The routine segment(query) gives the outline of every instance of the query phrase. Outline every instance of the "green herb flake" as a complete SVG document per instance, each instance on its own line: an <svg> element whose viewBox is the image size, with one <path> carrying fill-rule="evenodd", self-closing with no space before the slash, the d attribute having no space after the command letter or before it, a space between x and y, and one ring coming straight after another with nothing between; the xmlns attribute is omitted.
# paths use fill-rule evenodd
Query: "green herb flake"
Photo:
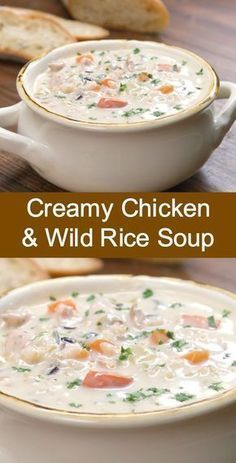
<svg viewBox="0 0 236 463"><path fill-rule="evenodd" d="M173 340L175 339L174 332L172 331L167 331L166 333L167 337Z"/></svg>
<svg viewBox="0 0 236 463"><path fill-rule="evenodd" d="M236 360L234 361L233 361L231 365L232 367L236 367Z"/></svg>
<svg viewBox="0 0 236 463"><path fill-rule="evenodd" d="M179 70L179 68L177 64L174 64L173 67L173 71L178 72Z"/></svg>
<svg viewBox="0 0 236 463"><path fill-rule="evenodd" d="M163 116L164 114L165 116L165 113L160 111L156 111L152 113L154 114L153 115L158 118L159 117Z"/></svg>
<svg viewBox="0 0 236 463"><path fill-rule="evenodd" d="M217 328L216 321L215 322L215 317L213 316L209 316L208 319L208 326L212 328Z"/></svg>
<svg viewBox="0 0 236 463"><path fill-rule="evenodd" d="M98 314L102 314L106 312L102 309L95 311L96 316Z"/></svg>
<svg viewBox="0 0 236 463"><path fill-rule="evenodd" d="M89 110L90 109L94 107L96 107L96 104L94 103L92 103L87 106Z"/></svg>
<svg viewBox="0 0 236 463"><path fill-rule="evenodd" d="M204 71L202 67L197 73L196 71L196 75L200 76L204 74Z"/></svg>
<svg viewBox="0 0 236 463"><path fill-rule="evenodd" d="M88 309L87 309L84 314L85 317L88 317L90 312Z"/></svg>
<svg viewBox="0 0 236 463"><path fill-rule="evenodd" d="M144 290L142 294L142 297L145 299L152 297L154 295L153 290L152 290L148 288Z"/></svg>
<svg viewBox="0 0 236 463"><path fill-rule="evenodd" d="M73 408L76 408L77 409L82 407L82 404L77 403L73 402L70 402L68 405Z"/></svg>
<svg viewBox="0 0 236 463"><path fill-rule="evenodd" d="M150 82L152 83L150 84L157 85L162 81L159 79L154 79Z"/></svg>
<svg viewBox="0 0 236 463"><path fill-rule="evenodd" d="M77 291L73 292L72 292L71 296L74 298L78 297L79 293L80 292L75 292Z"/></svg>
<svg viewBox="0 0 236 463"><path fill-rule="evenodd" d="M215 382L208 386L208 388L213 390L217 392L222 391L220 390L224 390L224 387L223 387L221 382Z"/></svg>
<svg viewBox="0 0 236 463"><path fill-rule="evenodd" d="M178 104L174 106L174 109L179 111L183 109L182 105Z"/></svg>
<svg viewBox="0 0 236 463"><path fill-rule="evenodd" d="M180 308L184 305L182 303L176 302L171 304L170 303L169 307L174 309L179 308Z"/></svg>
<svg viewBox="0 0 236 463"><path fill-rule="evenodd" d="M123 92L127 90L128 88L127 84L123 83L120 83L120 85L119 92Z"/></svg>
<svg viewBox="0 0 236 463"><path fill-rule="evenodd" d="M49 296L49 300L52 301L56 301L57 300L56 297L52 296Z"/></svg>
<svg viewBox="0 0 236 463"><path fill-rule="evenodd" d="M222 315L223 318L227 318L231 313L231 311L224 309Z"/></svg>
<svg viewBox="0 0 236 463"><path fill-rule="evenodd" d="M175 394L174 398L176 401L183 402L193 399L195 396L192 394L187 393L183 392L182 392Z"/></svg>
<svg viewBox="0 0 236 463"><path fill-rule="evenodd" d="M182 351L183 347L185 347L187 344L187 342L183 340L178 340L174 341L171 345L173 348L177 349L178 352Z"/></svg>
<svg viewBox="0 0 236 463"><path fill-rule="evenodd" d="M31 370L30 368L18 367L13 366L12 368L13 370L18 372L21 373L30 372Z"/></svg>
<svg viewBox="0 0 236 463"><path fill-rule="evenodd" d="M183 66L185 66L187 63L186 59L185 61L184 59L181 64Z"/></svg>
<svg viewBox="0 0 236 463"><path fill-rule="evenodd" d="M158 397L170 391L167 389L152 387L145 390L141 389L135 392L126 394L126 396L123 400L124 402L128 402L133 403L139 401L144 400L148 398L154 397Z"/></svg>
<svg viewBox="0 0 236 463"><path fill-rule="evenodd" d="M133 51L134 54L138 54L142 51L138 48L135 48Z"/></svg>
<svg viewBox="0 0 236 463"><path fill-rule="evenodd" d="M82 380L78 378L76 378L76 379L70 382L67 382L66 386L68 390L69 389L73 389L80 386L82 384Z"/></svg>
<svg viewBox="0 0 236 463"><path fill-rule="evenodd" d="M40 317L39 320L40 322L44 322L50 320L50 318L48 317Z"/></svg>
<svg viewBox="0 0 236 463"><path fill-rule="evenodd" d="M91 302L95 300L96 296L93 294L92 294L89 296L88 297L86 300L87 302Z"/></svg>
<svg viewBox="0 0 236 463"><path fill-rule="evenodd" d="M121 350L119 358L119 361L125 361L129 359L129 357L133 355L132 349L128 347L129 348L126 348L122 346L121 345Z"/></svg>

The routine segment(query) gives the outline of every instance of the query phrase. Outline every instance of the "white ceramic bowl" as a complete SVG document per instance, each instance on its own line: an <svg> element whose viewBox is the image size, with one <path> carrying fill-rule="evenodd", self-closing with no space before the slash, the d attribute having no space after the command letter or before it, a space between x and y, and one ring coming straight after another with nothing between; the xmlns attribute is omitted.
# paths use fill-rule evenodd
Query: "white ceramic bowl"
<svg viewBox="0 0 236 463"><path fill-rule="evenodd" d="M205 163L214 149L218 146L236 118L236 85L229 82L220 83L215 72L208 63L201 58L186 50L153 42L145 42L157 53L165 51L170 57L183 60L187 59L195 66L203 68L209 80L209 91L198 104L171 116L164 117L154 121L126 124L103 124L96 122L79 122L51 112L35 103L31 97L33 84L38 74L45 70L49 61L93 49L110 49L138 47L144 42L121 40L104 40L72 44L53 51L44 57L32 61L23 68L18 77L17 86L19 94L23 102L8 108L0 109L0 135L0 148L23 158L46 179L66 190L73 191L154 191L165 190L190 177ZM216 97L228 99L219 114L214 111L212 103ZM5 128L18 124L18 134L13 133Z"/></svg>
<svg viewBox="0 0 236 463"><path fill-rule="evenodd" d="M236 449L236 389L218 395L215 398L164 411L149 413L111 415L84 414L77 412L62 412L41 407L12 397L0 392L0 461L6 463L16 463L20 461L27 463L67 463L96 461L100 463L142 463L146 461L150 463L162 462L169 463L235 463ZM200 302L214 306L218 309L231 309L236 324L236 295L215 288L181 280L162 278L119 276L93 276L91 277L69 277L35 283L13 291L0 300L0 312L8 309L12 310L22 304L30 304L36 301L47 301L49 294L55 294L59 297L71 292L76 287L81 293L85 292L116 291L142 288L149 285L158 289L167 289L175 293L188 295Z"/></svg>

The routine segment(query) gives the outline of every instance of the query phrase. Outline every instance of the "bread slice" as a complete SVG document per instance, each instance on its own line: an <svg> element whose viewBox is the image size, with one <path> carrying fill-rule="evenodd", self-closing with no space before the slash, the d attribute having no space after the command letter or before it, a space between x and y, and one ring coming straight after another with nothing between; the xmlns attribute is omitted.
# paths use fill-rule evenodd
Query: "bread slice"
<svg viewBox="0 0 236 463"><path fill-rule="evenodd" d="M49 276L46 270L42 268L30 259L26 258L0 258L0 295L4 294L13 289L35 281L40 280L47 279Z"/></svg>
<svg viewBox="0 0 236 463"><path fill-rule="evenodd" d="M168 24L169 18L168 10L162 2L161 0L121 0L117 1L111 0L61 0L73 17L82 21L90 22L98 25L112 29L120 29L150 33L155 33L160 31Z"/></svg>
<svg viewBox="0 0 236 463"><path fill-rule="evenodd" d="M0 7L0 53L1 57L15 59L13 60L24 62L50 51L55 48L80 40L85 40L106 37L109 32L97 26L85 24L62 18L49 14L34 10L20 8Z"/></svg>
<svg viewBox="0 0 236 463"><path fill-rule="evenodd" d="M47 271L52 277L66 276L73 275L84 275L94 273L101 269L104 263L99 259L89 258L34 258L34 262L43 269Z"/></svg>
<svg viewBox="0 0 236 463"><path fill-rule="evenodd" d="M59 22L77 41L88 40L101 39L105 38L109 35L109 31L101 27L95 25L77 21L75 20L66 19L59 17L55 17L57 22Z"/></svg>

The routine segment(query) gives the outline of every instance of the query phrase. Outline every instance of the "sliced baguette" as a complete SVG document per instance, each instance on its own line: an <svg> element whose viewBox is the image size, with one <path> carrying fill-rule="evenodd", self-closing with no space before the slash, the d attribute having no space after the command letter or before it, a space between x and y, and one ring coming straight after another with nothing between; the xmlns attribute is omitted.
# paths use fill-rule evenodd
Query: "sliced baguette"
<svg viewBox="0 0 236 463"><path fill-rule="evenodd" d="M55 48L80 40L84 40L107 37L108 33L106 30L93 25L83 24L76 21L68 20L49 14L34 10L19 8L0 7L0 53L1 57L5 57L24 62L44 53L48 52Z"/></svg>
<svg viewBox="0 0 236 463"><path fill-rule="evenodd" d="M47 279L49 276L46 270L42 268L30 259L18 258L0 258L0 295L4 294L13 289L24 285L38 280Z"/></svg>
<svg viewBox="0 0 236 463"><path fill-rule="evenodd" d="M74 275L84 275L94 273L101 269L104 263L99 259L89 258L34 258L34 262L39 266L46 271L53 277L65 276Z"/></svg>
<svg viewBox="0 0 236 463"><path fill-rule="evenodd" d="M150 33L155 33L160 31L168 24L169 18L168 10L167 9L161 0L122 0L118 1L110 0L62 0L62 1L72 16L77 19L95 24L112 29L116 29L136 31Z"/></svg>
<svg viewBox="0 0 236 463"><path fill-rule="evenodd" d="M109 31L101 27L95 25L77 21L75 20L65 19L60 17L56 17L57 22L59 22L64 28L68 30L68 32L78 40L86 40L101 39L105 38L109 35Z"/></svg>

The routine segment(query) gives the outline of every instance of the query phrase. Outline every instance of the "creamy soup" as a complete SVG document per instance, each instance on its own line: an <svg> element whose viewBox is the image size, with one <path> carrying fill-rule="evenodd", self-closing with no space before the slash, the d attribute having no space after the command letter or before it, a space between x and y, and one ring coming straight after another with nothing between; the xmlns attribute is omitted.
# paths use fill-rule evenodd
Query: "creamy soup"
<svg viewBox="0 0 236 463"><path fill-rule="evenodd" d="M236 386L236 349L235 328L231 312L225 307L219 310L194 300L190 296L178 297L164 289L156 291L151 285L140 289L125 292L81 294L74 292L58 298L56 294L48 295L48 300L44 303L20 307L12 312L8 310L0 315L0 391L47 407L63 410L97 413L132 413L167 409L181 406L216 396Z"/></svg>
<svg viewBox="0 0 236 463"><path fill-rule="evenodd" d="M53 112L75 120L110 123L129 123L154 120L175 114L195 105L206 96L209 91L209 72L203 68L201 64L192 60L170 57L165 53L143 45L139 48L134 48L111 50L92 50L50 62L46 70L38 76L35 82L33 93L34 100L42 106Z"/></svg>

